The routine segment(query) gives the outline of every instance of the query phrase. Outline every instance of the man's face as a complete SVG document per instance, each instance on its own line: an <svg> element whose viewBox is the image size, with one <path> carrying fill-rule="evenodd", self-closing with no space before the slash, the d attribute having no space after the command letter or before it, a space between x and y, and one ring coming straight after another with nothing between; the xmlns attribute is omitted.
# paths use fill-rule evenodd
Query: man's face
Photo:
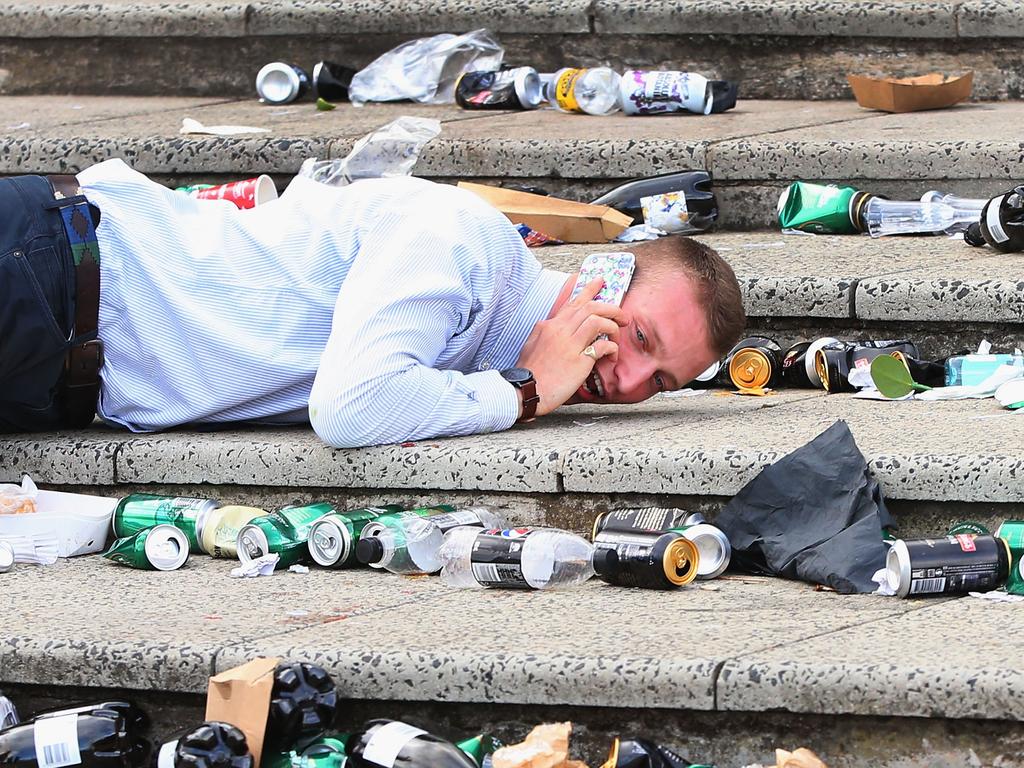
<svg viewBox="0 0 1024 768"><path fill-rule="evenodd" d="M680 276L633 286L627 292L621 308L629 321L619 330L617 358L605 357L598 360L591 375L570 402L631 403L643 401L662 391L669 391L683 387L708 368L719 357L709 344L703 313L691 280L688 276Z"/></svg>

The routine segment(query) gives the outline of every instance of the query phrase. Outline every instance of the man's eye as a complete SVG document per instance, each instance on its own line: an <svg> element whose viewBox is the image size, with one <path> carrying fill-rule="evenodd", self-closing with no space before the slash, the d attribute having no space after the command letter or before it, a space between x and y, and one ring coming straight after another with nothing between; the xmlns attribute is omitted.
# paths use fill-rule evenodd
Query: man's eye
<svg viewBox="0 0 1024 768"><path fill-rule="evenodd" d="M666 389L665 383L663 378L660 374L654 375L654 381L659 392L660 391L665 391Z"/></svg>
<svg viewBox="0 0 1024 768"><path fill-rule="evenodd" d="M636 330L636 336L638 340L641 344L645 346L646 342L646 338L643 332L638 327Z"/></svg>

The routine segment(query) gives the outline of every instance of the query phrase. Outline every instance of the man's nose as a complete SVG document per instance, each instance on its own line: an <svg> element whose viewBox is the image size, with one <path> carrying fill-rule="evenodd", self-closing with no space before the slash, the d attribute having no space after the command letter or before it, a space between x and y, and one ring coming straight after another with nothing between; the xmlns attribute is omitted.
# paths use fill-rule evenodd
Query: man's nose
<svg viewBox="0 0 1024 768"><path fill-rule="evenodd" d="M645 387L655 372L653 363L633 354L624 358L620 356L618 363L615 367L615 385L618 393L624 395L633 395L638 390Z"/></svg>

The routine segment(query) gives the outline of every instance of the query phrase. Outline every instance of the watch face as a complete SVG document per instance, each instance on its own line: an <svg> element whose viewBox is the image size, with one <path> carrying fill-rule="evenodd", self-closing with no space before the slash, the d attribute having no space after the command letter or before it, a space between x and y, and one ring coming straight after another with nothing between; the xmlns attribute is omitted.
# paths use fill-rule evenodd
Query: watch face
<svg viewBox="0 0 1024 768"><path fill-rule="evenodd" d="M501 375L508 381L513 384L523 384L534 378L532 372L524 368L511 368L501 372Z"/></svg>

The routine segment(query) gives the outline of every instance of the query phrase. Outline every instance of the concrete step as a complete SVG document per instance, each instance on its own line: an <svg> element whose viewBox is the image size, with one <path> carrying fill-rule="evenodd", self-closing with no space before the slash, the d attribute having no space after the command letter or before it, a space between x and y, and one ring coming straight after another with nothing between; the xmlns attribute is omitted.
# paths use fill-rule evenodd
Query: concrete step
<svg viewBox="0 0 1024 768"><path fill-rule="evenodd" d="M451 734L494 728L502 738L521 738L527 725L550 716L580 721L579 748L592 766L601 764L612 733L647 733L697 759L728 768L767 758L775 745L807 744L838 768L886 766L1021 765L1024 674L1020 671L1019 606L963 598L914 600L821 593L806 585L754 577L731 578L670 593L630 590L592 583L571 591L534 593L447 590L436 578L405 579L378 572L318 570L251 580L229 579L230 563L197 556L180 572L134 572L94 556L45 567L20 567L4 577L9 604L0 642L0 685L30 684L54 698L69 686L124 689L167 707L167 693L178 694L177 727L196 721L208 676L263 654L312 661L330 670L343 697L356 701L343 709L337 726L345 731L368 716L396 713Z"/></svg>
<svg viewBox="0 0 1024 768"><path fill-rule="evenodd" d="M241 95L251 93L255 74L265 62L284 58L309 67L323 57L360 67L391 47L414 37L488 27L501 39L510 62L532 64L543 71L574 64L694 69L721 78L740 80L745 98L849 98L845 77L848 72L905 75L935 71L976 72L975 99L1019 98L1024 90L1021 72L1024 13L1014 0L876 0L852 3L841 0L653 0L640 7L627 0L539 0L517 5L498 5L480 0L390 0L369 4L338 0L221 0L211 3L153 0L110 0L87 4L56 3L45 0L9 0L0 7L0 62L6 74L0 86L5 93L58 93L66 91L153 95ZM66 67L68 61L88 61L88 66Z"/></svg>
<svg viewBox="0 0 1024 768"><path fill-rule="evenodd" d="M169 183L203 180L216 181L269 173L283 186L307 157L344 157L359 137L401 115L438 118L444 131L424 149L415 173L440 181L470 179L485 182L525 182L574 199L590 200L625 179L700 166L714 173L725 230L776 228L775 213L779 193L794 179L849 183L897 199L915 199L928 189L941 188L966 196L993 196L1024 178L1024 164L1018 128L1024 116L1024 102L963 105L951 111L889 115L863 110L853 102L744 101L736 111L719 115L649 118L573 116L550 110L522 113L481 113L446 107L406 104L369 105L360 109L345 105L331 112L318 112L309 101L274 108L261 105L254 99L66 97L10 97L0 101L0 174L68 172L111 157L123 157L140 170ZM179 135L182 118L188 116L210 125L228 124L268 128L270 133L229 137Z"/></svg>

